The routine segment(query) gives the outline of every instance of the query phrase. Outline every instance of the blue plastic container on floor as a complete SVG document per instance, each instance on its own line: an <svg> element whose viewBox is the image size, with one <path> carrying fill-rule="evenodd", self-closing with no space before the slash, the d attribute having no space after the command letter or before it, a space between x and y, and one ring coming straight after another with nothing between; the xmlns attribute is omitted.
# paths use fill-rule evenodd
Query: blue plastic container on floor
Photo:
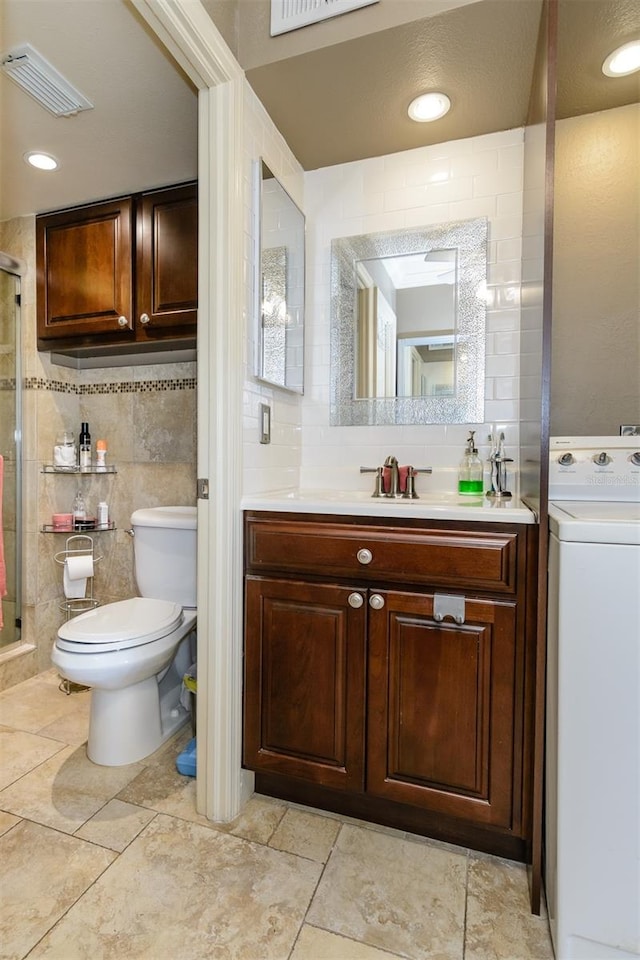
<svg viewBox="0 0 640 960"><path fill-rule="evenodd" d="M196 777L196 736L189 741L185 748L178 756L176 760L176 766L179 773L187 776Z"/></svg>

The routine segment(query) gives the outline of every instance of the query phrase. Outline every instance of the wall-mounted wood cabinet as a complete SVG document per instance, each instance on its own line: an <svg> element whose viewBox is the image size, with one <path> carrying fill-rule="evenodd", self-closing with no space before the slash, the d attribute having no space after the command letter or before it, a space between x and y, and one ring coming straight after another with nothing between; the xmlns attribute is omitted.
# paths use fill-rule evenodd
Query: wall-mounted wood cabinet
<svg viewBox="0 0 640 960"><path fill-rule="evenodd" d="M132 348L155 346L161 341L194 340L196 332L198 239L197 234L197 184L190 183L36 217L38 347L43 350L121 345Z"/></svg>
<svg viewBox="0 0 640 960"><path fill-rule="evenodd" d="M524 860L531 831L527 797L530 769L531 676L527 666L534 637L527 596L527 561L535 536L534 526L505 524L479 525L418 521L411 525L386 521L349 523L342 518L313 518L249 512L245 519L246 590L244 725L244 763L256 772L258 791L370 819ZM461 622L445 612L451 607Z"/></svg>

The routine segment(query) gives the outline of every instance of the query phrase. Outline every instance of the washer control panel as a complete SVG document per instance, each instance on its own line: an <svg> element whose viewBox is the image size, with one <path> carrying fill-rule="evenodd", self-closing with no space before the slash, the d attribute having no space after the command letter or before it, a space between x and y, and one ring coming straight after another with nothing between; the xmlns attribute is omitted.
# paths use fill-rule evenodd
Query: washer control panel
<svg viewBox="0 0 640 960"><path fill-rule="evenodd" d="M550 439L549 482L549 500L595 500L640 501L640 438L626 436L600 437L556 437Z"/></svg>

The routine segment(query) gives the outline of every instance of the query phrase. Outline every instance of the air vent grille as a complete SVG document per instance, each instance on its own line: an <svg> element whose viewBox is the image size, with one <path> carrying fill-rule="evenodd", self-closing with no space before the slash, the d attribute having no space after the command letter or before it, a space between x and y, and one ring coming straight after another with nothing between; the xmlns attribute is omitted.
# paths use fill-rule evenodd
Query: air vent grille
<svg viewBox="0 0 640 960"><path fill-rule="evenodd" d="M40 54L28 43L2 56L2 71L42 106L56 117L70 116L84 110L93 109L93 104L81 94Z"/></svg>
<svg viewBox="0 0 640 960"><path fill-rule="evenodd" d="M271 0L271 36L284 33L363 7L379 2L379 0Z"/></svg>

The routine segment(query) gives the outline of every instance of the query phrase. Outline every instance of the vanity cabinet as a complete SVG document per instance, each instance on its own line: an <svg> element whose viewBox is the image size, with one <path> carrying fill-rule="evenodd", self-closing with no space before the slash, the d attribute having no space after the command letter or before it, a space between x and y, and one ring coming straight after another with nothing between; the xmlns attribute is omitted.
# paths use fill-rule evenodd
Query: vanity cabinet
<svg viewBox="0 0 640 960"><path fill-rule="evenodd" d="M527 561L536 527L513 524L463 524L456 522L378 520L253 512L245 514L245 617L244 765L256 772L256 787L260 792L334 810L524 860L530 831L527 795L529 778L530 682L527 667L533 635L527 624Z"/></svg>
<svg viewBox="0 0 640 960"><path fill-rule="evenodd" d="M197 302L197 184L190 183L36 217L38 347L43 350L110 345L155 345L164 340L195 338Z"/></svg>

